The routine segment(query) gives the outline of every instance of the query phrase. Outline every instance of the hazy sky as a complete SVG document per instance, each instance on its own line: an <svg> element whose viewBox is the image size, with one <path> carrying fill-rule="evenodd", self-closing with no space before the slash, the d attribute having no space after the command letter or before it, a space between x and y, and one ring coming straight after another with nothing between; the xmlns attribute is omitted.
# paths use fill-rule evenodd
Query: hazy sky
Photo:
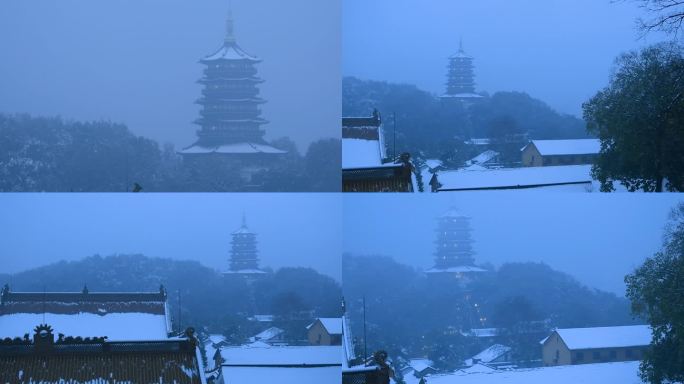
<svg viewBox="0 0 684 384"><path fill-rule="evenodd" d="M461 37L467 53L474 56L477 90L492 93L499 91L523 91L548 103L552 108L565 113L581 115L581 104L606 85L616 56L623 52L663 40L663 35L653 34L641 40L635 28L635 18L645 15L634 1L594 0L487 0L476 1L454 0L344 0L343 5L343 74L368 79L414 84L425 90L439 94L444 92L448 57L457 52Z"/></svg>
<svg viewBox="0 0 684 384"><path fill-rule="evenodd" d="M1 0L0 5L0 45L3 51L0 63L0 113L30 113L36 115L56 115L79 120L104 119L127 124L133 132L181 147L189 146L194 140L199 107L193 102L200 97L200 85L195 82L201 77L203 67L197 60L214 52L223 42L229 0L182 1L178 0ZM265 126L268 138L289 136L296 141L302 153L310 141L323 137L339 137L339 118L341 111L340 37L341 11L340 0L232 0L236 38L244 50L264 60L258 66L260 75L266 82L261 85L261 94L269 102L263 106L263 117L272 122Z"/></svg>
<svg viewBox="0 0 684 384"><path fill-rule="evenodd" d="M240 228L242 213L246 213L249 228L257 234L261 265L276 268L286 266L300 266L311 267L340 281L341 270L341 199L339 194L258 194L111 194L100 193L96 194L3 194L0 199L0 232L2 236L0 243L0 273L11 273L62 260L77 260L94 254L107 255L118 253L141 253L148 256L200 261L204 265L221 270L228 268L231 232Z"/></svg>
<svg viewBox="0 0 684 384"><path fill-rule="evenodd" d="M470 217L477 263L491 263L498 266L506 262L544 262L553 268L570 274L586 285L624 295L623 277L660 249L663 229L670 211L677 203L684 200L679 194L565 194L493 192L420 195L386 194L344 195L343 249L356 254L380 254L394 257L399 262L422 268L432 267L436 218L453 206Z"/></svg>

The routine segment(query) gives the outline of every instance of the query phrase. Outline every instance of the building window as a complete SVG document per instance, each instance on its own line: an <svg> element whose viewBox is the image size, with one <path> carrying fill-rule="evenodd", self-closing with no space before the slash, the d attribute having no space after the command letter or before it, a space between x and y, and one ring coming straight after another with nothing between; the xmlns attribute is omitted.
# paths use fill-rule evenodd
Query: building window
<svg viewBox="0 0 684 384"><path fill-rule="evenodd" d="M625 354L626 358L630 359L634 357L634 353L632 349L627 349L625 352Z"/></svg>
<svg viewBox="0 0 684 384"><path fill-rule="evenodd" d="M611 350L609 354L610 361L611 360L616 360L617 358L617 352L615 350Z"/></svg>
<svg viewBox="0 0 684 384"><path fill-rule="evenodd" d="M584 360L584 352L577 352L576 355L576 360L580 362Z"/></svg>
<svg viewBox="0 0 684 384"><path fill-rule="evenodd" d="M600 351L594 351L592 354L592 358L595 360L599 360L601 358L601 354Z"/></svg>

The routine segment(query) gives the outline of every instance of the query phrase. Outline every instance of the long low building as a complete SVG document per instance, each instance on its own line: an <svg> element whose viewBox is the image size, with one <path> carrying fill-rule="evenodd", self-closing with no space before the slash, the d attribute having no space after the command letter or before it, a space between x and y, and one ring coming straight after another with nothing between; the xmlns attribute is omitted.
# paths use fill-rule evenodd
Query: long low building
<svg viewBox="0 0 684 384"><path fill-rule="evenodd" d="M6 284L0 295L0 338L10 338L21 337L32 332L35 325L45 323L50 324L56 333L84 337L98 337L107 336L109 341L122 340L155 340L167 338L172 329L168 312L166 291L162 286L158 292L89 292L86 287L80 292L13 292Z"/></svg>
<svg viewBox="0 0 684 384"><path fill-rule="evenodd" d="M596 139L573 139L571 140L532 140L521 150L522 162L523 166L550 166L580 164L593 164L600 151L600 140Z"/></svg>
<svg viewBox="0 0 684 384"><path fill-rule="evenodd" d="M278 346L256 345L239 346L222 348L215 356L216 363L221 365L219 381L225 384L258 384L271 382L312 384L325 383L340 383L342 372L342 346Z"/></svg>
<svg viewBox="0 0 684 384"><path fill-rule="evenodd" d="M617 362L611 363L577 365L511 370L485 370L471 373L461 372L451 374L427 376L428 384L552 384L603 384L609 383L632 384L643 384L639 376L639 362Z"/></svg>
<svg viewBox="0 0 684 384"><path fill-rule="evenodd" d="M542 358L545 366L595 363L640 360L651 341L651 328L645 325L599 327L583 328L556 329L547 337L540 341L542 348Z"/></svg>
<svg viewBox="0 0 684 384"><path fill-rule="evenodd" d="M591 175L591 165L571 165L566 166L532 167L473 170L462 170L444 171L433 174L429 183L433 192L456 191L494 190L531 189L542 189L566 191L588 192L596 189Z"/></svg>

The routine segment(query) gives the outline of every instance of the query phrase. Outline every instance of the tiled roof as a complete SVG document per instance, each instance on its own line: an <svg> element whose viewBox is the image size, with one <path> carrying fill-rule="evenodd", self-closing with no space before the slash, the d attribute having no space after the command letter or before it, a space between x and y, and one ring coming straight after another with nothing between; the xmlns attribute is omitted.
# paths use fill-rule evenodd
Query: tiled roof
<svg viewBox="0 0 684 384"><path fill-rule="evenodd" d="M165 314L166 292L162 286L158 292L89 292L86 287L82 292L12 292L7 285L3 288L0 298L0 315L16 313L45 313L66 314L116 312L120 313L131 312L161 314Z"/></svg>
<svg viewBox="0 0 684 384"><path fill-rule="evenodd" d="M29 340L5 340L0 343L0 382L6 383L25 382L57 383L112 382L159 383L202 383L203 367L199 361L194 339L181 338L168 340L127 342L110 342L99 340L72 339L53 342L33 342Z"/></svg>

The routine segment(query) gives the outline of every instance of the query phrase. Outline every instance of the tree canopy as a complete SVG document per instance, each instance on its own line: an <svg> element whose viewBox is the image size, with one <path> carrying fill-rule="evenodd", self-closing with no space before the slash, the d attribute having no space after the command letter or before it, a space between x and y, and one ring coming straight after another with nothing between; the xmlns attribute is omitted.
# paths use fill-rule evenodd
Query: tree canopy
<svg viewBox="0 0 684 384"><path fill-rule="evenodd" d="M587 129L601 139L601 150L593 169L594 177L601 182L601 191L614 191L613 181L619 181L630 191L642 190L659 192L665 190L684 191L684 60L682 47L673 43L663 43L646 48L639 52L630 52L619 57L616 62L616 69L608 86L583 105Z"/></svg>
<svg viewBox="0 0 684 384"><path fill-rule="evenodd" d="M631 301L632 311L646 320L652 326L652 337L651 346L640 366L641 378L651 383L658 384L666 382L684 382L684 203L680 203L673 211L665 235L665 243L662 251L649 258L632 274L624 278L627 285L627 296Z"/></svg>

